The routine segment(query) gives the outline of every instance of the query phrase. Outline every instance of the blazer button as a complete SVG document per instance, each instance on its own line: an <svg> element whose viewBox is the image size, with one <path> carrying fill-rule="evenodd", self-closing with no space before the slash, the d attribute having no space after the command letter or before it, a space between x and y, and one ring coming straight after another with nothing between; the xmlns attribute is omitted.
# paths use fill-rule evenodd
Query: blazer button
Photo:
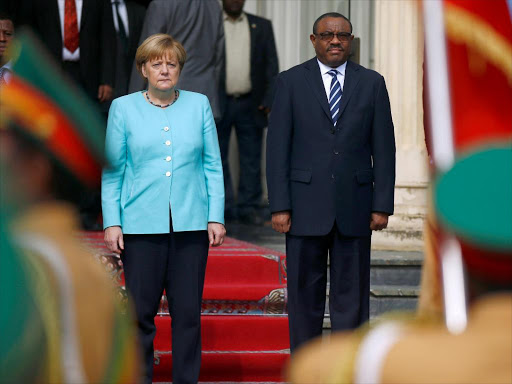
<svg viewBox="0 0 512 384"><path fill-rule="evenodd" d="M168 128L167 126L163 128L165 130L163 131L167 131L165 132L169 131L169 126Z"/></svg>
<svg viewBox="0 0 512 384"><path fill-rule="evenodd" d="M165 143L165 145L170 146L171 145L171 141L169 140L168 139Z"/></svg>
<svg viewBox="0 0 512 384"><path fill-rule="evenodd" d="M169 171L167 171L165 175L168 177L172 176L171 175L171 172Z"/></svg>
<svg viewBox="0 0 512 384"><path fill-rule="evenodd" d="M171 156L167 156L165 160L169 162L170 160L171 162Z"/></svg>
<svg viewBox="0 0 512 384"><path fill-rule="evenodd" d="M334 154L337 155L340 153L336 150L334 150Z"/></svg>
<svg viewBox="0 0 512 384"><path fill-rule="evenodd" d="M330 131L331 134L335 134L335 130L333 127Z"/></svg>

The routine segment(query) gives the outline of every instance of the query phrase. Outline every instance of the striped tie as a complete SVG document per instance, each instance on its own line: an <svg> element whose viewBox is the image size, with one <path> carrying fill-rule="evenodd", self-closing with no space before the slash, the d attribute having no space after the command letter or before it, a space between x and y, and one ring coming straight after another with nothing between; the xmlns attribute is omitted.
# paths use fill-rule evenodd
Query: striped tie
<svg viewBox="0 0 512 384"><path fill-rule="evenodd" d="M340 115L340 105L343 92L340 84L337 78L338 70L332 70L328 72L332 77L330 89L329 104L332 121L335 127Z"/></svg>

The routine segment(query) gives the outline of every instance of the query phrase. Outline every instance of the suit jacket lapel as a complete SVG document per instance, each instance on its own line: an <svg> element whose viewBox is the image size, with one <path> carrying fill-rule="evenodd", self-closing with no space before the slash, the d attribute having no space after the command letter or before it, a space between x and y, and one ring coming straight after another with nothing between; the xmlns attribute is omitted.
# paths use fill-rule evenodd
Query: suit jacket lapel
<svg viewBox="0 0 512 384"><path fill-rule="evenodd" d="M82 31L87 22L87 20L89 13L89 7L90 7L92 2L90 1L84 0L82 3L81 19L80 26L80 32Z"/></svg>
<svg viewBox="0 0 512 384"><path fill-rule="evenodd" d="M256 57L256 48L255 50L256 42L256 35L258 26L257 25L251 15L246 14L249 27L250 37L250 52L251 68L253 67L253 63Z"/></svg>
<svg viewBox="0 0 512 384"><path fill-rule="evenodd" d="M345 72L345 78L340 108L340 116L342 115L348 102L354 91L359 81L359 76L358 69L359 71L359 66L349 61L348 60Z"/></svg>
<svg viewBox="0 0 512 384"><path fill-rule="evenodd" d="M331 116L328 101L320 71L319 65L318 65L316 57L305 63L305 76L310 86L315 97L330 120L331 120Z"/></svg>
<svg viewBox="0 0 512 384"><path fill-rule="evenodd" d="M61 43L61 50L62 48L62 42L64 34L63 27L60 22L60 17L59 12L58 1L56 0L54 1L48 2L47 4L43 5L43 7L48 6L51 12L50 17L51 19L47 21L52 24L49 25L56 25L61 34L61 40L60 45Z"/></svg>

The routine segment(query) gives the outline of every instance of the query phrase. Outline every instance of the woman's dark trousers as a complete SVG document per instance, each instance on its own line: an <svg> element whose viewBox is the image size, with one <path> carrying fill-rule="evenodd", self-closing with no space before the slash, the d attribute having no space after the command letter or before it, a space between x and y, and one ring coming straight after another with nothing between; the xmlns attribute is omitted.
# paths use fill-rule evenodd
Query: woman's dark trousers
<svg viewBox="0 0 512 384"><path fill-rule="evenodd" d="M156 332L156 327L154 321L164 289L168 298L170 315L172 319L172 346L173 384L195 383L198 381L201 362L201 304L209 244L207 231L173 232L171 224L171 234L124 235L125 249L121 257L123 263L126 286L134 302L143 357L144 383L151 383L153 372L153 342Z"/></svg>

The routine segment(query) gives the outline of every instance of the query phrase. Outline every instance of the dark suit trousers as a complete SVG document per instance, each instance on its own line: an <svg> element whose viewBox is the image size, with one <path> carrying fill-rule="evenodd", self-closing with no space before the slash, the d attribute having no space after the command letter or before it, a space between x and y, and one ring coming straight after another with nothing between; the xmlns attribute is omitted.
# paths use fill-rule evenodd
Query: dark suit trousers
<svg viewBox="0 0 512 384"><path fill-rule="evenodd" d="M250 94L236 98L227 96L225 110L221 120L217 126L219 143L223 166L225 190L225 203L226 211L233 211L235 207L234 193L228 161L229 142L232 126L235 126L238 143L240 166L240 174L236 208L241 215L249 214L260 206L262 194L261 177L261 163L262 147L263 127L255 123L255 114L258 113Z"/></svg>
<svg viewBox="0 0 512 384"><path fill-rule="evenodd" d="M208 251L209 245L207 231L173 232L171 224L171 234L124 235L125 249L121 257L123 263L126 286L134 302L145 371L144 383L151 383L153 372L153 341L156 331L154 320L158 310L161 297L165 288L169 304L169 309L172 319L172 345L173 383L197 383L201 364L201 305Z"/></svg>
<svg viewBox="0 0 512 384"><path fill-rule="evenodd" d="M286 235L286 247L288 286L288 304L291 352L293 352L302 344L309 340L322 334L326 295L328 254L330 261L330 282L329 305L332 331L354 329L369 319L370 257L371 236L363 237L348 237L341 235L335 225L330 233L324 236L302 236Z"/></svg>

